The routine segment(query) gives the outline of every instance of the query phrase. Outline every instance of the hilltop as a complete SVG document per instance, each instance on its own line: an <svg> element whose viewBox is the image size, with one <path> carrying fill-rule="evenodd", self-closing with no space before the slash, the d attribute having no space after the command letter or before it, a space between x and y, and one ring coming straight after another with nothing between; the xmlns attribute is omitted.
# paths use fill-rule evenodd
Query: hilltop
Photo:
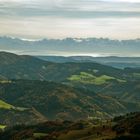
<svg viewBox="0 0 140 140"><path fill-rule="evenodd" d="M28 126L22 125L11 128L0 134L0 139L3 140L7 139L10 140L13 138L16 140L21 139L28 139L39 140L37 139L44 140L100 140L104 139L111 140L122 140L120 139L127 140L136 140L140 139L140 129L139 131L140 125L140 113L132 113L124 116L120 116L115 118L111 121L109 120L105 122L97 122L94 120L84 120L86 121L81 120L76 122L68 121L50 121L36 125Z"/></svg>
<svg viewBox="0 0 140 140"><path fill-rule="evenodd" d="M123 72L122 70L118 69L108 66L103 65L96 63L91 62L77 63L71 63L73 62L58 64L60 63L47 62L39 59L35 57L22 55L17 55L5 52L0 52L0 72L1 76L8 77L6 78L13 79L27 79L40 80L63 81L67 80L67 78L76 73L85 72L83 71L93 73L94 70L98 70L98 75L105 74L109 76L115 76L115 77L119 76L124 73Z"/></svg>

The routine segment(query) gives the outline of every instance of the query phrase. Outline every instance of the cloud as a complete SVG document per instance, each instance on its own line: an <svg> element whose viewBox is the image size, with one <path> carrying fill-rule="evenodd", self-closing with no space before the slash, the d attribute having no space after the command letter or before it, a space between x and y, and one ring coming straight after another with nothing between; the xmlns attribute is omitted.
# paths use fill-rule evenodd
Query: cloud
<svg viewBox="0 0 140 140"><path fill-rule="evenodd" d="M6 1L6 2L4 0L0 1L0 16L17 16L28 17L37 16L35 17L42 16L40 17L45 16L63 17L74 18L88 18L113 17L140 17L140 4L131 4L127 3L122 5L122 4L119 3L115 4L111 2L107 2L96 0L49 0L24 0L26 1L20 0L12 0L13 2L11 5L11 1L7 0Z"/></svg>
<svg viewBox="0 0 140 140"><path fill-rule="evenodd" d="M127 18L116 20L116 18L104 18L88 19L78 18L80 19L74 18L69 19L63 18L54 18L50 17L46 18L42 17L39 18L31 17L27 18L22 18L18 20L10 19L0 19L0 26L1 30L0 31L0 35L6 35L24 38L32 38L30 39L37 38L47 38L47 37L51 38L55 38L76 37L101 37L116 38L120 39L135 38L139 37L140 33L139 34L140 29L139 22L140 24L140 19L134 18ZM10 27L9 25L10 22ZM135 22L135 27L134 25Z"/></svg>
<svg viewBox="0 0 140 140"><path fill-rule="evenodd" d="M133 3L140 3L140 1L138 0L103 0L103 1L116 2L120 2Z"/></svg>
<svg viewBox="0 0 140 140"><path fill-rule="evenodd" d="M90 36L99 37L122 38L136 38L140 37L140 25L139 27L140 19L140 3L135 3L139 1L132 2L127 0L0 0L0 35L7 35L14 36L18 37L18 36L26 38L30 38L51 37L53 38L62 37L60 38L69 36L74 37L79 36L77 37Z"/></svg>

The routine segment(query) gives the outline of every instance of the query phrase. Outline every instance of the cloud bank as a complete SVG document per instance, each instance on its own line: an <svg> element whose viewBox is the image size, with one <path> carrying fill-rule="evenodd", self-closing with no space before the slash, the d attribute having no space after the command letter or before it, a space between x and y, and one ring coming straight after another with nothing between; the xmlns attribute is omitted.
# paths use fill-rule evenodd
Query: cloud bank
<svg viewBox="0 0 140 140"><path fill-rule="evenodd" d="M139 0L79 0L0 0L0 35L2 36L7 35L5 36L10 36L24 38L36 39L48 37L46 38L54 38L77 37L105 37L119 39L140 38L140 4Z"/></svg>

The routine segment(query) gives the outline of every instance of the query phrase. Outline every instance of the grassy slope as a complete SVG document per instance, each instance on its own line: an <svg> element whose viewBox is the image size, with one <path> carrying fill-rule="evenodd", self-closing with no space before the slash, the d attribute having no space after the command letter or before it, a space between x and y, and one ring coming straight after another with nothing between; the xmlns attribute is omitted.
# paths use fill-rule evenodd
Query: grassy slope
<svg viewBox="0 0 140 140"><path fill-rule="evenodd" d="M20 107L16 107L1 100L0 101L0 109L13 110L11 109L18 111L24 111L28 109L29 108Z"/></svg>
<svg viewBox="0 0 140 140"><path fill-rule="evenodd" d="M27 108L30 108L35 107L35 108L49 119L54 119L59 118L64 119L62 118L68 119L87 118L88 115L96 117L111 116L119 112L123 112L127 110L121 103L114 98L107 96L97 94L92 91L87 90L83 90L83 88L77 88L79 89L69 86L68 86L61 84L43 81L36 81L20 80L18 81L14 81L10 84L9 85L5 84L5 88L4 92L0 93L2 98L16 106L23 106ZM0 84L3 88L3 83L2 85Z"/></svg>
<svg viewBox="0 0 140 140"><path fill-rule="evenodd" d="M127 82L125 80L117 79L117 78L106 75L102 75L98 77L91 74L84 72L82 72L78 75L73 75L69 78L68 79L68 80L73 81L75 81L87 84L91 84L100 85L105 84L110 80L115 80L119 82Z"/></svg>
<svg viewBox="0 0 140 140"><path fill-rule="evenodd" d="M4 130L6 127L5 125L0 125L0 130Z"/></svg>
<svg viewBox="0 0 140 140"><path fill-rule="evenodd" d="M77 63L62 63L60 64L43 61L34 57L28 56L20 56L12 54L6 53L0 53L0 73L2 77L5 77L9 79L21 79L40 80L47 80L51 81L60 82L64 81L69 77L72 75L74 75L81 72L81 71L99 73L97 74L103 75L114 76L118 78L119 77L124 73L123 70L122 70L107 66L91 62Z"/></svg>
<svg viewBox="0 0 140 140"><path fill-rule="evenodd" d="M7 103L1 100L0 101L0 109L6 109L10 110L11 109L15 109L15 107L14 106Z"/></svg>

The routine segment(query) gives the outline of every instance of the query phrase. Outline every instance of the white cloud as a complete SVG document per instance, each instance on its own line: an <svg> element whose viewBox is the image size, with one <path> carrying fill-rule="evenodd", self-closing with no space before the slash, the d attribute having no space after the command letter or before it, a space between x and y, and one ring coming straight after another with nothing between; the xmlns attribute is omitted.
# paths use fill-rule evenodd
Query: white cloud
<svg viewBox="0 0 140 140"><path fill-rule="evenodd" d="M140 29L139 22L140 24L140 19L134 18L126 18L119 20L115 18L106 18L86 19L86 20L82 18L78 19L74 18L69 19L63 18L55 18L50 17L44 18L45 17L41 17L39 18L26 18L17 20L9 19L4 19L0 18L0 26L1 30L0 31L0 35L6 35L24 38L28 38L32 39L36 38L37 39L46 37L51 38L55 38L76 37L106 37L118 39L122 39L135 38L140 37ZM135 22L135 27L134 25Z"/></svg>
<svg viewBox="0 0 140 140"><path fill-rule="evenodd" d="M127 2L136 3L140 3L140 1L138 0L105 0L105 1L118 2Z"/></svg>
<svg viewBox="0 0 140 140"><path fill-rule="evenodd" d="M123 38L136 38L140 37L140 25L139 27L140 19L140 3L132 3L132 0L0 0L0 35L5 35L18 36L26 38L41 38L39 37L61 38L69 36L80 37L91 36L98 37ZM133 0L133 2L138 2L138 0ZM124 1L127 3L122 4Z"/></svg>

